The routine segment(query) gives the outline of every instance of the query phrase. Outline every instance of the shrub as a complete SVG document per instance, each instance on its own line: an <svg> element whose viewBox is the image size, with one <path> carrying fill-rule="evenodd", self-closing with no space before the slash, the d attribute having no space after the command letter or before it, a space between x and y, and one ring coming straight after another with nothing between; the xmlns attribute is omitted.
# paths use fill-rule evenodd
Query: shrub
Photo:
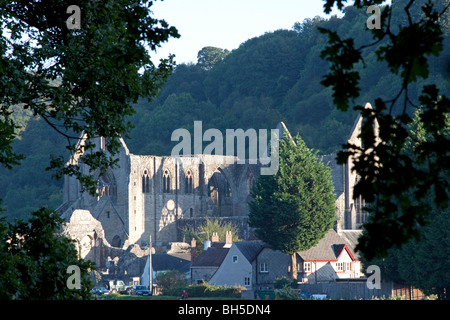
<svg viewBox="0 0 450 320"><path fill-rule="evenodd" d="M276 296L276 300L298 300L300 299L299 292L291 287L290 286L286 286L281 289L277 291Z"/></svg>
<svg viewBox="0 0 450 320"><path fill-rule="evenodd" d="M201 284L188 286L186 289L190 297L220 297L237 298L241 297L241 292L243 288L234 286L235 287L227 287L205 283Z"/></svg>
<svg viewBox="0 0 450 320"><path fill-rule="evenodd" d="M182 291L186 289L187 285L186 281L182 280L181 280L172 285L170 289L164 290L163 289L163 294L165 295L172 296L181 297Z"/></svg>
<svg viewBox="0 0 450 320"><path fill-rule="evenodd" d="M177 294L171 294L181 289L182 290L186 286L186 282L183 275L179 271L175 270L171 270L157 275L155 279L162 291L163 295L179 295ZM181 291L180 294L181 296Z"/></svg>
<svg viewBox="0 0 450 320"><path fill-rule="evenodd" d="M277 289L281 289L287 286L288 286L295 289L296 287L297 289L297 280L295 279L290 279L284 276L283 277L277 278L274 282L274 288Z"/></svg>

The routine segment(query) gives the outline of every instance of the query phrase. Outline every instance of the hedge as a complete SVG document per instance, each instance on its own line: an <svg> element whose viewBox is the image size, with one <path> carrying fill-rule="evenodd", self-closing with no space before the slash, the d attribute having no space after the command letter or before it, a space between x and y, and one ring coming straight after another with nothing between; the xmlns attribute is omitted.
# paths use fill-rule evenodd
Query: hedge
<svg viewBox="0 0 450 320"><path fill-rule="evenodd" d="M191 297L219 297L240 298L241 296L241 291L246 288L236 286L230 287L226 286L214 285L206 283L201 284L193 285L186 286L186 290L190 298Z"/></svg>

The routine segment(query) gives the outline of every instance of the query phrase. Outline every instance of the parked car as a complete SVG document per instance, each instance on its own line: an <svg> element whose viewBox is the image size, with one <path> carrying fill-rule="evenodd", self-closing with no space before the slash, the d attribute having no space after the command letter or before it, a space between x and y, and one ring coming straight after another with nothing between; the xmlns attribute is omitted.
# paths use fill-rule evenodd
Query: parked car
<svg viewBox="0 0 450 320"><path fill-rule="evenodd" d="M125 284L124 281L120 280L110 280L109 283L110 292L115 293L125 294L129 294L132 288L131 286Z"/></svg>
<svg viewBox="0 0 450 320"><path fill-rule="evenodd" d="M146 286L142 285L134 285L131 290L131 294L136 295L148 296L152 295L152 293Z"/></svg>
<svg viewBox="0 0 450 320"><path fill-rule="evenodd" d="M109 294L110 292L109 290L104 287L94 287L91 291L91 293L98 295Z"/></svg>

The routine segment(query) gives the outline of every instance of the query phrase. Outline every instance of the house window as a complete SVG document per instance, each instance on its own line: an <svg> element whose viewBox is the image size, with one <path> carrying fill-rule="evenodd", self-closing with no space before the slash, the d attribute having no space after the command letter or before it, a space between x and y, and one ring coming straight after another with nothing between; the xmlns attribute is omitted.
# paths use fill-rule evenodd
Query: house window
<svg viewBox="0 0 450 320"><path fill-rule="evenodd" d="M244 277L244 285L246 286L250 286L251 284L250 277Z"/></svg>
<svg viewBox="0 0 450 320"><path fill-rule="evenodd" d="M237 255L233 255L232 258L232 262L234 263L238 263L238 256Z"/></svg>
<svg viewBox="0 0 450 320"><path fill-rule="evenodd" d="M304 262L304 267L303 265L304 269L304 272L311 272L311 262Z"/></svg>
<svg viewBox="0 0 450 320"><path fill-rule="evenodd" d="M342 263L336 263L336 271L344 271L344 263L340 262Z"/></svg>
<svg viewBox="0 0 450 320"><path fill-rule="evenodd" d="M264 273L268 272L268 267L267 263L261 263L260 266L260 272L263 273Z"/></svg>
<svg viewBox="0 0 450 320"><path fill-rule="evenodd" d="M350 271L351 269L351 262L345 262L344 265L345 271Z"/></svg>

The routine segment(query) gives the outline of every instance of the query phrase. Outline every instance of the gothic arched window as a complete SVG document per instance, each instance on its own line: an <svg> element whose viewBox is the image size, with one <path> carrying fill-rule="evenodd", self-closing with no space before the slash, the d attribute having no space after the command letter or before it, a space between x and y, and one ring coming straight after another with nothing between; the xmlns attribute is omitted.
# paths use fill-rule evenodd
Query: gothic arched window
<svg viewBox="0 0 450 320"><path fill-rule="evenodd" d="M215 173L208 182L208 195L210 198L213 204L218 205L219 203L219 191L218 182L216 181L217 173Z"/></svg>
<svg viewBox="0 0 450 320"><path fill-rule="evenodd" d="M142 192L145 193L149 193L150 191L150 178L148 174L148 171L145 169L143 173L142 180Z"/></svg>
<svg viewBox="0 0 450 320"><path fill-rule="evenodd" d="M171 189L170 184L170 176L168 171L167 168L164 172L163 179L163 193L170 193Z"/></svg>
<svg viewBox="0 0 450 320"><path fill-rule="evenodd" d="M191 171L190 170L187 170L186 174L185 172L185 192L186 194L193 193L193 176Z"/></svg>

